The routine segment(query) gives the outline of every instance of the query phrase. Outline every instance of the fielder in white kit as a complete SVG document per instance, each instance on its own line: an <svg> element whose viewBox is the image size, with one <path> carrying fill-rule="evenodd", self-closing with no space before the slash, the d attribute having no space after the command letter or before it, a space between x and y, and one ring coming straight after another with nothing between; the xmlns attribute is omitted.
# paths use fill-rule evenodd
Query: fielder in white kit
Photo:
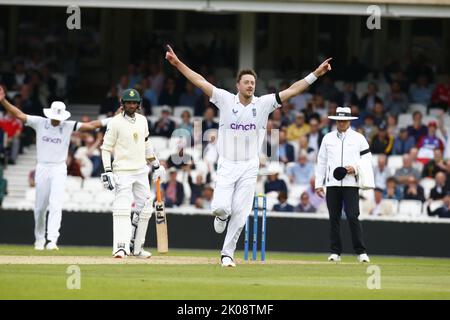
<svg viewBox="0 0 450 320"><path fill-rule="evenodd" d="M265 133L269 114L284 102L304 91L320 76L331 70L330 59L325 60L315 71L303 79L296 82L287 89L275 94L270 94L259 97L254 96L256 80L256 73L251 70L241 70L236 80L237 95L215 87L180 61L170 46L167 47L166 59L183 74L186 78L203 91L220 110L218 138L218 151L219 155L216 184L212 204L212 210L215 217L214 226L217 233L222 233L228 224L228 228L221 254L221 262L224 267L235 267L234 256L236 245L247 218L251 212L259 165L259 155Z"/></svg>
<svg viewBox="0 0 450 320"><path fill-rule="evenodd" d="M102 146L102 159L105 172L100 176L106 189L115 190L115 198L113 206L113 249L112 253L115 258L124 258L129 255L133 255L139 258L151 258L151 253L143 249L148 222L151 217L154 197L152 196L148 177L149 171L148 162L153 166L153 180L160 178L162 182L165 178L165 169L159 163L149 138L148 120L142 115L135 112L140 107L141 99L139 93L134 89L128 89L123 92L121 100L123 112L115 116L108 125ZM130 217L133 200L135 204L132 224ZM111 166L111 158L114 154L114 160Z"/></svg>
<svg viewBox="0 0 450 320"><path fill-rule="evenodd" d="M75 130L84 131L91 131L106 125L110 119L97 120L86 123L80 123L76 121L65 121L71 116L70 112L66 111L66 107L64 103L59 101L54 101L49 108L44 108L43 111L47 118L25 114L19 109L11 104L7 101L4 89L0 85L0 102L6 110L7 110L26 125L32 127L36 132L37 163L35 172L36 194L36 199L34 212L35 226L35 239L34 248L37 250L43 250L45 246L50 250L58 250L57 242L60 235L59 231L60 229L62 217L62 205L65 188L65 182L67 175L67 167L66 162L71 135ZM47 230L47 246L45 236L46 218L47 208L49 211Z"/></svg>

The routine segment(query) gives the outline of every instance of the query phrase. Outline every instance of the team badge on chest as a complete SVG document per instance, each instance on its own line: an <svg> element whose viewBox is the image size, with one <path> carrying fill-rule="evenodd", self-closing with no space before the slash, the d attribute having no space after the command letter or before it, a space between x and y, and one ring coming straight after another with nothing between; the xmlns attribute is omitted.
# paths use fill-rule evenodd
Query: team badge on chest
<svg viewBox="0 0 450 320"><path fill-rule="evenodd" d="M138 133L134 132L136 133L133 133L133 138L136 144L138 141Z"/></svg>

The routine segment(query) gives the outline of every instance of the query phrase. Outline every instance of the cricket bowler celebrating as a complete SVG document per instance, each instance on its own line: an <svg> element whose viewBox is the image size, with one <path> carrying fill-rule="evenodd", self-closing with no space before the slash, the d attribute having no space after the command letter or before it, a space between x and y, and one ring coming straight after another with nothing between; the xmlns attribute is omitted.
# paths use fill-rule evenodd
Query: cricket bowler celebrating
<svg viewBox="0 0 450 320"><path fill-rule="evenodd" d="M108 125L101 148L102 152L102 159L105 173L100 176L106 189L115 190L115 198L113 206L113 257L118 258L124 258L128 255L133 255L140 258L149 258L152 254L143 249L148 223L152 213L153 196L151 194L148 176L149 170L147 162L151 163L153 170L153 179L165 180L165 170L156 157L149 138L148 120L142 115L135 112L140 107L141 99L139 93L133 89L126 89L123 94L121 100L123 112L113 117ZM134 231L130 217L133 199L135 203L133 218ZM114 160L111 166L111 158L113 154Z"/></svg>
<svg viewBox="0 0 450 320"><path fill-rule="evenodd" d="M238 74L236 81L237 94L233 94L222 89L217 88L205 80L205 78L192 70L180 61L170 46L167 46L166 59L197 87L201 89L220 110L218 137L218 151L219 155L216 184L212 204L212 211L215 216L214 225L216 233L222 233L228 224L228 228L221 254L221 262L224 267L235 267L234 256L236 245L247 218L251 212L259 165L259 155L266 129L269 114L277 108L284 102L304 91L320 76L331 70L330 59L325 60L315 71L303 79L296 82L286 89L278 93L255 97L256 73L252 70L241 70Z"/></svg>
<svg viewBox="0 0 450 320"><path fill-rule="evenodd" d="M20 120L26 125L32 127L36 132L37 163L35 172L36 194L36 198L34 211L35 229L35 241L34 246L35 250L43 250L45 246L49 250L58 250L57 244L60 233L59 233L62 217L62 206L64 191L64 186L67 175L67 166L66 161L72 132L77 131L91 131L106 125L110 121L110 117L101 121L97 120L86 123L81 123L74 121L66 121L72 115L67 111L64 103L59 101L54 101L49 108L44 108L43 111L47 118L25 114L19 109L8 102L5 97L5 90L0 86L0 102L7 111ZM49 210L47 232L48 243L46 246L46 217L47 209Z"/></svg>

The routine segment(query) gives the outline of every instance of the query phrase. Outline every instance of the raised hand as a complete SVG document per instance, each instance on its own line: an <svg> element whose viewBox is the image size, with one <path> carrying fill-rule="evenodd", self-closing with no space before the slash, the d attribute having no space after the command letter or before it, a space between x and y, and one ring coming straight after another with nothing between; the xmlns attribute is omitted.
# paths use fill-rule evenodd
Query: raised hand
<svg viewBox="0 0 450 320"><path fill-rule="evenodd" d="M0 101L3 101L5 99L6 95L4 88L1 86L0 87Z"/></svg>
<svg viewBox="0 0 450 320"><path fill-rule="evenodd" d="M319 77L323 75L329 71L331 70L331 66L330 62L332 59L333 58L328 58L314 71L314 75L317 77Z"/></svg>
<svg viewBox="0 0 450 320"><path fill-rule="evenodd" d="M165 58L174 66L176 66L179 62L180 61L177 56L174 52L170 45L167 45L167 50Z"/></svg>

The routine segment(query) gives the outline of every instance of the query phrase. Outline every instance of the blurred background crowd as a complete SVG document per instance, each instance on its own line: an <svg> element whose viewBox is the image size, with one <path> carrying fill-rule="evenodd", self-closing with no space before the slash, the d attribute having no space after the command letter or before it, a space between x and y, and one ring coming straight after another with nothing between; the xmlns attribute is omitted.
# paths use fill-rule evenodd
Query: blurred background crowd
<svg viewBox="0 0 450 320"><path fill-rule="evenodd" d="M337 106L351 106L352 114L360 117L352 123L352 127L364 135L368 141L374 158L376 190L362 193L362 212L373 215L391 215L399 210L398 205L405 200L414 200L421 203L421 211L434 200L450 209L450 75L423 53L411 55L409 60L390 59L379 69L355 57L348 59L349 63L335 62L336 67L330 74L318 80L309 90L285 103L271 114L267 126L267 137L275 130L279 130L279 141L267 141L269 153L261 157L261 176L258 181L258 190L269 195L269 208L276 211L309 213L324 212L324 200L314 195L314 169L317 155L323 136L334 129L334 122L326 117L334 113ZM218 110L200 90L196 88L164 61L161 39L154 36L134 44L130 61L120 74L102 85L107 91L81 92L85 96L94 95L95 112L81 116L79 120L84 121L112 116L120 105L120 97L124 89L134 88L140 92L142 99L141 112L147 117L152 138L160 158L169 171L168 181L164 186L166 207L189 205L198 208L209 209L212 197L217 159L214 133L205 138L203 134L209 130L218 128ZM19 53L10 63L10 68L0 73L0 84L7 88L9 100L27 114L42 115L42 109L55 100L64 100L70 106L79 93L76 88L79 83L78 57L95 54L95 48L85 45L81 53L58 43L58 30L48 31L45 41L29 38L19 44ZM213 35L210 41L182 41L174 44L180 58L214 85L235 92L235 77L236 71L235 44ZM103 132L73 133L67 164L69 175L86 179L98 177L103 170L100 155ZM34 131L0 109L0 155L3 166L14 165L22 153L35 143ZM324 56L317 56L309 70L294 68L294 58L284 54L277 66L272 68L257 68L258 78L256 88L257 95L277 92L287 88L295 81L302 78L320 63ZM170 138L178 128L191 135L187 142L171 142ZM0 175L0 201L7 190L2 168ZM267 159L275 156L279 160L276 164ZM30 185L33 185L33 172L30 172ZM270 150L276 150L276 155L270 154Z"/></svg>

